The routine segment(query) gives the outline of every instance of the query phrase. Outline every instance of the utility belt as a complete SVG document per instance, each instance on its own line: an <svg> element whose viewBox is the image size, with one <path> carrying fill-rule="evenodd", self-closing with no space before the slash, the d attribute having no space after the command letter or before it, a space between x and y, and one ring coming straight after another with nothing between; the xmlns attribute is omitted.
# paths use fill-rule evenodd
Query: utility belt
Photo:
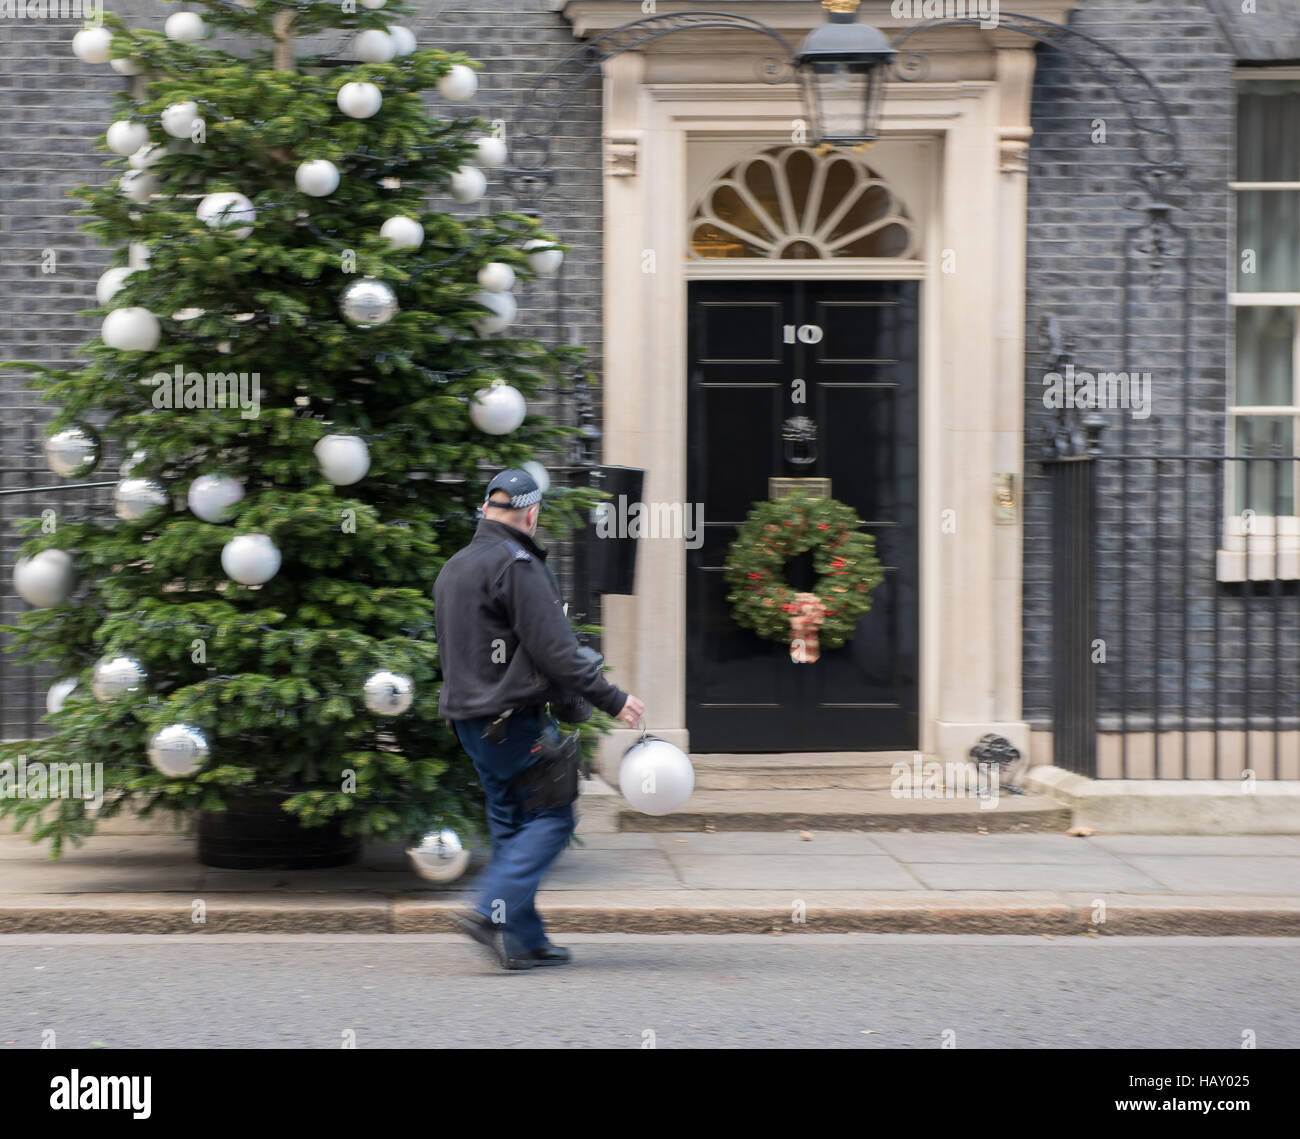
<svg viewBox="0 0 1300 1139"><path fill-rule="evenodd" d="M545 716L545 704L521 706L502 714L487 725L482 734L483 738L497 743L505 738L509 718L513 715L535 714L542 724L542 732L530 747L532 762L509 785L511 792L522 798L524 811L563 807L573 803L579 796L579 774L590 779L591 773L581 759L579 732L561 733L556 725Z"/></svg>

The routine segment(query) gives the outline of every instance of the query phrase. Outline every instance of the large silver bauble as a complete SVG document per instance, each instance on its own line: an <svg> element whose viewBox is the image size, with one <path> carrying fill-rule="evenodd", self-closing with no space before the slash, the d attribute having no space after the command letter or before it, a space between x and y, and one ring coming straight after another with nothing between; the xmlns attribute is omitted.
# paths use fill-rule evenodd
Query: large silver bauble
<svg viewBox="0 0 1300 1139"><path fill-rule="evenodd" d="M162 486L154 480L142 478L125 478L118 483L114 492L114 507L117 517L126 521L134 521L144 518L159 509L170 504L171 499Z"/></svg>
<svg viewBox="0 0 1300 1139"><path fill-rule="evenodd" d="M48 437L44 447L47 464L56 475L67 478L77 478L89 474L98 463L101 453L99 440L93 431L86 427L74 424Z"/></svg>
<svg viewBox="0 0 1300 1139"><path fill-rule="evenodd" d="M197 42L205 37L207 29L201 17L194 13L188 12L177 12L168 17L164 25L164 34L170 39L177 42L188 43Z"/></svg>
<svg viewBox="0 0 1300 1139"><path fill-rule="evenodd" d="M76 583L76 568L72 557L67 551L56 549L46 549L28 558L17 558L13 571L14 590L25 602L36 608L46 608L64 603L74 590Z"/></svg>
<svg viewBox="0 0 1300 1139"><path fill-rule="evenodd" d="M324 436L315 444L314 451L324 477L332 484L338 486L352 485L365 476L371 464L367 445L360 436L338 434Z"/></svg>
<svg viewBox="0 0 1300 1139"><path fill-rule="evenodd" d="M388 33L394 44L395 49L394 58L405 56L416 50L417 42L415 35L408 29L399 25L388 25Z"/></svg>
<svg viewBox="0 0 1300 1139"><path fill-rule="evenodd" d="M257 214L252 202L245 195L235 192L223 191L207 194L200 202L196 210L196 216L212 228L227 230L240 239L246 238L254 232L251 223L255 222Z"/></svg>
<svg viewBox="0 0 1300 1139"><path fill-rule="evenodd" d="M140 691L147 682L147 674L142 664L134 658L125 656L106 657L96 664L92 680L92 693L97 700L104 702L112 700L126 694Z"/></svg>
<svg viewBox="0 0 1300 1139"><path fill-rule="evenodd" d="M476 73L466 65L455 64L437 82L437 89L442 97L449 101L460 102L466 101L474 96L478 87L478 81Z"/></svg>
<svg viewBox="0 0 1300 1139"><path fill-rule="evenodd" d="M388 671L376 671L367 678L363 687L363 697L367 708L377 714L391 716L402 714L409 709L413 700L413 683L410 677Z"/></svg>
<svg viewBox="0 0 1300 1139"><path fill-rule="evenodd" d="M344 317L350 322L362 328L385 324L393 318L399 310L395 294L390 286L376 278L366 277L349 283L344 289L340 305Z"/></svg>
<svg viewBox="0 0 1300 1139"><path fill-rule="evenodd" d="M228 519L234 505L244 497L244 489L240 481L232 477L205 473L194 479L187 493L187 503L192 513L203 521L214 523L222 523Z"/></svg>
<svg viewBox="0 0 1300 1139"><path fill-rule="evenodd" d="M484 337L504 330L513 322L517 314L517 303L512 293L507 291L497 292L484 290L474 294L473 301L489 309L488 313L478 317L473 323L478 334Z"/></svg>
<svg viewBox="0 0 1300 1139"><path fill-rule="evenodd" d="M163 775L180 778L192 775L206 762L210 754L210 747L204 734L199 728L186 724L171 724L155 732L148 742L147 751L150 761Z"/></svg>
<svg viewBox="0 0 1300 1139"><path fill-rule="evenodd" d="M528 255L527 259L534 271L540 274L551 274L558 270L563 260L563 251L555 247L553 243L540 239L532 239L524 243L523 248Z"/></svg>
<svg viewBox="0 0 1300 1139"><path fill-rule="evenodd" d="M156 316L143 306L131 306L111 311L101 325L101 338L108 347L124 351L151 351L158 346L161 335L161 326Z"/></svg>
<svg viewBox="0 0 1300 1139"><path fill-rule="evenodd" d="M689 798L694 788L694 770L689 758L677 746L657 737L644 735L625 752L620 765L619 782L621 792L633 808L646 814L659 816L668 814L682 806Z"/></svg>
<svg viewBox="0 0 1300 1139"><path fill-rule="evenodd" d="M171 137L180 140L187 140L191 138L196 120L199 118L199 109L196 101L184 100L168 105L160 114L160 119L163 130Z"/></svg>
<svg viewBox="0 0 1300 1139"><path fill-rule="evenodd" d="M444 829L426 834L418 845L407 850L413 869L423 878L434 883L445 883L453 881L462 875L470 862L471 854L454 830Z"/></svg>
<svg viewBox="0 0 1300 1139"><path fill-rule="evenodd" d="M221 562L224 572L233 580L244 585L261 585L271 580L279 570L282 560L280 551L268 536L260 533L250 533L236 536L226 543L222 551Z"/></svg>
<svg viewBox="0 0 1300 1139"><path fill-rule="evenodd" d="M504 435L514 431L522 424L526 415L526 401L520 392L512 386L502 383L494 383L488 387L477 392L469 404L469 415L472 422L479 430L492 435Z"/></svg>
<svg viewBox="0 0 1300 1139"><path fill-rule="evenodd" d="M77 58L86 63L105 63L110 59L112 33L108 28L96 26L81 29L72 38L72 49Z"/></svg>
<svg viewBox="0 0 1300 1139"><path fill-rule="evenodd" d="M99 278L96 287L96 299L100 306L108 307L113 299L125 284L128 277L138 270L128 266L107 269Z"/></svg>
<svg viewBox="0 0 1300 1139"><path fill-rule="evenodd" d="M110 149L118 155L128 156L136 152L149 141L148 128L144 123L127 119L115 121L106 131L106 142Z"/></svg>
<svg viewBox="0 0 1300 1139"><path fill-rule="evenodd" d="M387 63L394 58L397 46L385 30L367 29L357 33L352 42L353 51L357 58L367 63Z"/></svg>

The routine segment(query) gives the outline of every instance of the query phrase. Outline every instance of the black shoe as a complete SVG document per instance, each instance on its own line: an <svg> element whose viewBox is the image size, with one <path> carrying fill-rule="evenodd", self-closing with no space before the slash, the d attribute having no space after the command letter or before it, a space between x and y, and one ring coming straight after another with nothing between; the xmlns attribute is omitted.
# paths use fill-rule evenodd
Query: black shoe
<svg viewBox="0 0 1300 1139"><path fill-rule="evenodd" d="M549 943L519 957L507 957L505 967L512 970L533 968L538 966L557 965L567 964L570 960L570 953L567 948L559 947Z"/></svg>
<svg viewBox="0 0 1300 1139"><path fill-rule="evenodd" d="M494 963L505 966L507 961L499 925L475 911L455 911L450 916L459 931L467 935L489 952Z"/></svg>

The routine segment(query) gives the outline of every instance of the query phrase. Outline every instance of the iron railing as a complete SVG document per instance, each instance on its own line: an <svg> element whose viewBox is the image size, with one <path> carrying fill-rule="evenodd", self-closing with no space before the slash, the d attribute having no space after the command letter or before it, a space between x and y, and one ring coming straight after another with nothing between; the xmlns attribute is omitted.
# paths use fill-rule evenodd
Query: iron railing
<svg viewBox="0 0 1300 1139"><path fill-rule="evenodd" d="M1275 435L1273 442L1239 455L1090 455L1049 463L1053 497L1053 724L1055 765L1095 778L1297 779L1300 775L1300 558L1296 535L1278 522L1294 524L1294 498L1288 494L1300 476L1300 456L1285 451ZM1252 502L1289 511L1253 511Z"/></svg>

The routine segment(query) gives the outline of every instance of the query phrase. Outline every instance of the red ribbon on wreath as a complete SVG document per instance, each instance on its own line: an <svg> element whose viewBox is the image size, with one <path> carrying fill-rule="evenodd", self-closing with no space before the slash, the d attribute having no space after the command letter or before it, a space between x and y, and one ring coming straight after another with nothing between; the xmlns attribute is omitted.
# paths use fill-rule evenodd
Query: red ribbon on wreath
<svg viewBox="0 0 1300 1139"><path fill-rule="evenodd" d="M803 592L795 595L790 619L791 635L791 659L796 663L815 663L819 658L819 640L818 631L825 617L826 607L820 598L814 593Z"/></svg>

